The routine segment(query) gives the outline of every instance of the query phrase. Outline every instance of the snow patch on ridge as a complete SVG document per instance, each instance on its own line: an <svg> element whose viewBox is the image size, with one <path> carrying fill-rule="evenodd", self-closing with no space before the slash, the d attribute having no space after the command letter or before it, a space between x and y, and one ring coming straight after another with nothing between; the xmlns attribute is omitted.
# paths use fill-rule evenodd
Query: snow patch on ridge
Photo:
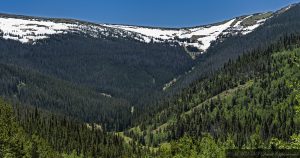
<svg viewBox="0 0 300 158"><path fill-rule="evenodd" d="M117 25L103 24L103 26L137 33L141 38L143 42L164 42L177 43L181 46L185 47L187 52L192 58L196 58L196 56L203 53L210 47L212 43L220 38L224 38L223 34L224 35L235 35L239 34L244 35L248 34L264 23L266 19L257 20L254 25L247 26L243 26L242 23L245 20L253 16L254 15L250 15L243 18L235 18L222 23L211 25L202 26L190 28L171 29L157 28L145 27L122 25ZM193 47L199 50L196 52L190 52L186 47Z"/></svg>
<svg viewBox="0 0 300 158"><path fill-rule="evenodd" d="M247 26L243 25L242 23L246 20L254 16L252 15L250 15L243 18L239 19L238 19L234 25L226 30L226 31L223 32L224 35L229 35L227 34L234 35L240 34L242 35L246 35L252 32L257 28L265 23L266 20L270 18L270 17L258 20L255 21L255 24Z"/></svg>
<svg viewBox="0 0 300 158"><path fill-rule="evenodd" d="M49 21L42 21L32 20L34 19L29 20L10 18L0 18L0 28L4 39L8 39L17 40L23 43L27 43L28 42L46 38L48 37L47 35L66 33L66 31L70 29L73 25L70 24L56 23Z"/></svg>
<svg viewBox="0 0 300 158"><path fill-rule="evenodd" d="M101 36L109 36L118 38L119 37L123 37L132 36L132 33L114 29L109 28L99 25L86 24L78 22L70 23L64 23L56 22L48 20L34 19L26 19L10 18L6 18L0 17L0 35L5 39L17 40L23 43L33 43L38 40L49 38L51 34L52 35L57 34L61 34L74 33L74 32L87 34L92 37L97 38Z"/></svg>
<svg viewBox="0 0 300 158"><path fill-rule="evenodd" d="M128 31L135 32L144 36L146 42L154 41L155 42L162 42L166 41L171 42L176 42L183 46L192 46L197 48L203 52L207 50L210 46L212 41L215 41L220 34L225 30L229 28L231 24L235 21L235 18L224 23L218 25L206 26L197 27L193 28L171 29L150 28L144 27L133 26L119 25L103 25L105 26L114 28L121 29Z"/></svg>
<svg viewBox="0 0 300 158"><path fill-rule="evenodd" d="M264 23L266 19L257 20L254 25L246 26L241 25L243 21L253 16L252 15L242 18L235 18L221 23L210 25L187 28L172 29L144 27L123 25L99 24L94 24L76 21L67 21L59 22L50 19L30 18L0 17L0 35L5 39L9 39L19 41L23 43L34 43L39 40L46 39L55 34L82 33L95 38L113 37L118 38L128 38L147 43L154 42L159 43L168 42L171 46L178 45L183 46L188 54L193 58L196 58L196 56L205 52L211 46L212 42L216 41L219 39L225 38L229 35L235 35L239 34L246 35Z"/></svg>
<svg viewBox="0 0 300 158"><path fill-rule="evenodd" d="M253 26L242 27L241 32L243 35L249 34L250 33L257 28L263 24L264 24L264 22L268 19L263 19L259 20L255 23L257 24L251 25Z"/></svg>

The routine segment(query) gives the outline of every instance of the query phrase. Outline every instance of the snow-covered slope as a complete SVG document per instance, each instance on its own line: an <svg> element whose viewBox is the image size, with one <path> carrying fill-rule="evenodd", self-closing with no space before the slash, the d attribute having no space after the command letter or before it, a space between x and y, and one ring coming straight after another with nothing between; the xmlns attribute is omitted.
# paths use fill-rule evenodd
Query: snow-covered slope
<svg viewBox="0 0 300 158"><path fill-rule="evenodd" d="M142 27L137 26L117 25L111 25L107 24L103 26L105 26L113 28L120 29L132 32L135 32L142 35L145 42L173 42L177 43L182 46L187 47L193 47L197 49L197 51L191 51L186 49L189 54L194 58L199 54L203 53L210 47L212 42L229 35L245 35L251 32L262 24L273 15L270 13L261 13L263 14L258 14L247 16L240 17L236 18L223 22L215 24L196 27L191 28L169 29L160 28Z"/></svg>
<svg viewBox="0 0 300 158"><path fill-rule="evenodd" d="M212 42L221 38L223 39L231 35L246 35L264 23L264 21L272 16L272 13L265 13L261 14L258 14L247 16L238 17L230 20L214 24L196 27L188 28L171 29L146 27L123 25L100 24L96 24L71 20L62 20L52 19L34 18L18 16L15 16L0 14L0 35L5 39L17 40L23 43L34 43L39 40L48 38L52 35L56 34L79 33L83 33L95 38L111 37L122 38L120 37L128 38L128 37L138 41L149 43L150 42L167 42L173 45L178 44L184 47L191 57L194 58L198 55L204 52L210 47Z"/></svg>
<svg viewBox="0 0 300 158"><path fill-rule="evenodd" d="M33 19L26 20L22 19L10 18L0 18L0 28L4 39L10 39L17 40L23 43L26 43L30 41L35 41L39 39L43 39L48 37L47 36L52 34L67 33L66 31L70 29L73 25L70 24L56 23L49 21L40 21Z"/></svg>
<svg viewBox="0 0 300 158"><path fill-rule="evenodd" d="M104 26L111 27L121 29L138 33L143 35L147 37L145 41L146 42L150 42L151 40L155 42L161 42L165 41L172 42L177 42L181 45L185 46L190 45L198 48L202 50L206 50L210 45L210 42L216 40L219 35L225 30L228 29L235 19L234 19L227 22L217 25L205 27L188 28L178 29L167 29L151 28L134 26L116 25L106 25ZM191 39L195 37L196 36L197 40L191 42Z"/></svg>
<svg viewBox="0 0 300 158"><path fill-rule="evenodd" d="M0 15L0 35L5 39L17 40L23 43L34 43L39 40L48 38L52 35L58 34L77 33L83 33L90 36L95 38L106 37L110 36L111 37L121 38L122 37L131 37L137 40L142 40L136 33L107 27L97 24L90 23L71 20L60 20L65 22L60 22L56 19L51 19L33 18L16 16L6 15Z"/></svg>

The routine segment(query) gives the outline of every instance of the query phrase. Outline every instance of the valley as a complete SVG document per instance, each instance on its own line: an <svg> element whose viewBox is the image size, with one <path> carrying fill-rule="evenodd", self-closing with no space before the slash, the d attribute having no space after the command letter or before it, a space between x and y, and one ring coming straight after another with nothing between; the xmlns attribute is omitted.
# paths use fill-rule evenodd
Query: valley
<svg viewBox="0 0 300 158"><path fill-rule="evenodd" d="M300 91L300 4L296 3L275 11L240 16L212 24L188 27L170 28L88 22L74 19L50 18L8 14L0 14L0 157L7 158L23 157L42 158L69 158L156 157L160 158L183 157L226 157L226 149L299 149L300 119L299 115Z"/></svg>

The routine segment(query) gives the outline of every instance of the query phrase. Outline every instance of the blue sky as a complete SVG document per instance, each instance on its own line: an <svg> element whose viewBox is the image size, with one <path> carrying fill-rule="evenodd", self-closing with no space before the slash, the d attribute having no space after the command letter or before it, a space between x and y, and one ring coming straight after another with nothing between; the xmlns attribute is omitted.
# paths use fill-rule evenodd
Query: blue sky
<svg viewBox="0 0 300 158"><path fill-rule="evenodd" d="M171 27L192 26L212 23L228 19L236 16L259 12L269 11L273 11L293 3L300 2L300 0L0 0L0 12L4 13L8 13L37 16L54 17L72 18L95 22L102 23L127 24L135 25L156 26Z"/></svg>

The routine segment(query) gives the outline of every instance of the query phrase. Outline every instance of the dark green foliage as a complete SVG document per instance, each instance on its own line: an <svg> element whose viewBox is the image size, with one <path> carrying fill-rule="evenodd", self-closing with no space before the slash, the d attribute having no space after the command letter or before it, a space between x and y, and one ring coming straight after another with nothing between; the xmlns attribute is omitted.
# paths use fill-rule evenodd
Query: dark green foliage
<svg viewBox="0 0 300 158"><path fill-rule="evenodd" d="M69 118L56 115L41 111L36 108L31 108L29 107L25 108L21 106L15 106L15 113L10 105L5 103L1 98L0 103L0 158L17 158L21 157L30 158L46 158L75 157L102 157L107 158L116 157L138 157L142 154L145 155L151 152L143 149L137 144L133 142L129 144L124 142L123 138L114 133L109 133L104 131L101 126L94 124L88 124L71 120Z"/></svg>
<svg viewBox="0 0 300 158"><path fill-rule="evenodd" d="M8 40L0 39L0 61L4 63L12 64L33 70L81 85L83 85L103 93L108 93L115 97L127 99L132 102L136 102L142 96L147 95L156 90L161 90L161 87L175 77L185 72L192 66L193 62L186 52L180 47L169 46L169 44L157 43L143 43L130 39L107 37L93 38L85 36L81 34L69 34L65 35L56 35L48 39L41 41L34 45L21 43Z"/></svg>
<svg viewBox="0 0 300 158"><path fill-rule="evenodd" d="M62 157L48 145L46 141L34 135L27 135L22 128L16 121L14 113L12 107L0 100L0 157L7 158L31 157L34 158L57 158Z"/></svg>
<svg viewBox="0 0 300 158"><path fill-rule="evenodd" d="M128 127L131 123L130 107L135 106L137 112L145 105L155 102L157 97L160 96L163 85L178 75L183 73L189 69L193 63L187 53L180 47L175 47L162 43L150 43L148 44L135 41L131 39L115 38L96 38L86 37L80 34L70 34L66 35L57 35L45 40L39 42L34 45L28 44L22 44L15 41L0 39L0 57L2 76L2 94L9 97L16 96L22 104L30 104L48 110L60 113L89 122L100 122L106 129L119 130ZM101 95L101 92L112 96L112 98L108 98ZM21 89L19 93L17 86L20 82ZM21 85L25 83L25 88Z"/></svg>
<svg viewBox="0 0 300 158"><path fill-rule="evenodd" d="M130 157L134 155L132 147L124 142L123 138L116 135L117 134L105 132L103 128L99 125L95 124L88 124L72 120L66 117L58 116L40 111L36 108L28 108L24 111L24 107L16 107L17 114L17 118L19 122L25 130L27 134L32 135L36 135L45 139L53 148L53 149L59 153L71 154L75 151L76 155L82 155L86 157L117 157L126 156ZM137 151L141 150L139 146L135 146L135 150ZM34 150L33 150L32 155L39 155ZM33 144L33 148L35 148L37 144Z"/></svg>
<svg viewBox="0 0 300 158"><path fill-rule="evenodd" d="M117 130L126 127L130 122L130 105L126 100L106 97L93 90L75 85L69 82L42 75L39 73L29 71L12 66L0 64L0 94L16 102L20 102L24 107L29 105L37 107L56 113L71 117L88 122L93 121L98 122L106 129L113 129Z"/></svg>

